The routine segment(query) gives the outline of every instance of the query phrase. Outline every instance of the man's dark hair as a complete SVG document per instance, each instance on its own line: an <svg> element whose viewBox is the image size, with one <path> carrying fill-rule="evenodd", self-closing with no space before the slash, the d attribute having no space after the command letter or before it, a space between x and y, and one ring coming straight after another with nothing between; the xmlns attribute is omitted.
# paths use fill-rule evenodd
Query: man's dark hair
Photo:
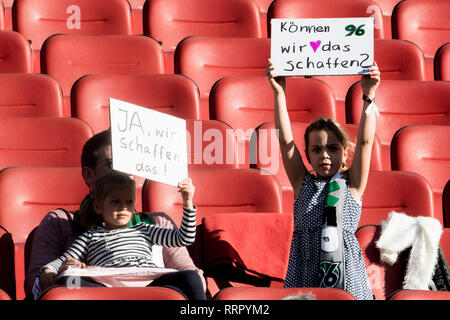
<svg viewBox="0 0 450 320"><path fill-rule="evenodd" d="M84 167L95 168L98 162L99 150L100 149L105 146L111 145L111 133L110 129L108 129L96 134L89 139L87 141L84 145L82 150L81 161L81 166Z"/></svg>

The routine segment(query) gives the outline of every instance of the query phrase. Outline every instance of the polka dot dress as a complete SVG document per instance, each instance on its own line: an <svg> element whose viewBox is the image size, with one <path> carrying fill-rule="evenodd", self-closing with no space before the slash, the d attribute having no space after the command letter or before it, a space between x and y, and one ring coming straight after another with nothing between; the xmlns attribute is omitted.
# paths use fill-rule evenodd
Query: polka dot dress
<svg viewBox="0 0 450 320"><path fill-rule="evenodd" d="M300 195L294 200L294 230L290 252L289 264L284 285L286 287L319 287L319 268L321 240L322 217L325 198L327 191L327 180L318 179L311 174L307 173L302 184ZM343 177L347 181L344 194L343 215L343 237L345 264L344 268L345 276L345 289L357 299L373 300L370 285L360 247L355 235L358 225L362 207L360 202L356 201L349 192L348 187L349 179L347 173Z"/></svg>

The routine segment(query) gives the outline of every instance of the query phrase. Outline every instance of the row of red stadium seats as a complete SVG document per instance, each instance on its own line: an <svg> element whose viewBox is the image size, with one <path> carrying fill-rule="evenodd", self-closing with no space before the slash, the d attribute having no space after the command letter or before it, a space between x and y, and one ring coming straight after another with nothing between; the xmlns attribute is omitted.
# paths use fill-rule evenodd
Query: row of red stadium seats
<svg viewBox="0 0 450 320"><path fill-rule="evenodd" d="M195 243L187 248L196 265L204 270L208 280L209 289L212 295L222 288L221 279L244 283L262 281L280 283L286 271L290 245L291 233L285 231L292 229L292 215L284 211L281 186L273 175L263 174L257 169L191 169L190 175L196 187L198 236ZM87 192L86 186L80 176L80 167L19 167L4 169L0 174L0 199L3 205L0 209L0 224L3 228L0 246L2 254L0 286L10 297L23 298L23 281L27 266L33 231L47 212L59 207L75 210ZM419 216L441 218L442 214L434 208L433 191L425 178L415 173L404 171L371 171L363 206L360 226L381 224L391 211L402 212L414 217ZM178 189L147 179L138 189L137 193L142 195L142 209L146 212L164 211L179 225L181 219ZM398 288L394 285L386 291L379 284L373 285L374 294L384 298ZM377 226L361 239L374 247L373 240L379 232ZM444 252L448 252L450 242L443 235L441 242ZM366 252L367 265L375 263L373 253ZM264 263L254 254L255 250L266 253ZM450 193L448 186L444 197L448 204ZM381 282L382 275L378 272L376 281ZM269 233L272 241L263 240ZM255 228L247 230L250 222ZM249 241L255 245L248 246Z"/></svg>
<svg viewBox="0 0 450 320"><path fill-rule="evenodd" d="M55 35L46 40L42 49L42 73L49 75L56 79L62 88L64 100L63 116L70 116L70 93L75 81L88 74L165 74L164 53L156 41L144 36L114 35L99 36ZM191 37L181 41L175 52L175 73L190 77L200 89L200 119L209 119L209 96L215 82L223 77L232 76L263 76L270 53L270 39L246 38L225 38ZM374 40L375 59L380 69L383 80L426 80L425 61L422 53L414 43L403 40ZM29 45L20 34L4 30L0 35L0 43L5 43L5 46L0 46L0 53L7 58L0 62L0 72L31 73L31 58ZM345 97L352 84L359 80L359 76L317 76L313 78L322 80L330 85L335 96L337 110L336 117L340 122L345 121ZM449 58L450 45L446 44L436 56L435 66L436 74L445 77L438 80L446 80L450 67Z"/></svg>
<svg viewBox="0 0 450 320"><path fill-rule="evenodd" d="M44 295L40 300L185 300L185 297L178 292L172 289L164 287L124 288L88 288L86 287L75 290L63 287L58 287L51 290ZM256 300L355 300L350 294L340 289L326 288L278 288L256 287L246 288L240 287L224 288L214 296L214 300L243 300L247 301ZM408 290L399 290L389 297L389 300L450 300L450 293L442 291ZM0 289L0 300L12 300L5 292ZM251 310L263 314L265 310ZM239 312L230 310L230 312Z"/></svg>
<svg viewBox="0 0 450 320"><path fill-rule="evenodd" d="M248 143L253 130L263 123L273 121L272 93L268 81L263 76L231 76L220 79L213 85L208 98L209 107L201 106L201 95L193 81L186 76L170 74L126 75L87 75L75 82L71 89L71 98L71 110L65 111L61 89L57 81L46 75L26 74L0 74L0 93L2 109L0 113L0 118L13 117L58 117L67 116L82 119L97 133L109 127L109 118L108 105L111 97L186 119L197 120L220 120L236 130L240 130L239 143ZM391 169L390 160L390 145L396 131L405 125L449 125L449 81L383 80L377 94L377 102L381 112L380 116L382 120L377 125L379 138L381 145L381 165L375 164L375 168ZM352 85L346 93L345 107L340 109L331 88L319 79L299 78L289 78L287 84L289 113L293 122L308 122L319 117L329 117L348 124L358 124L361 107L360 100L361 90L359 85ZM19 97L15 92L23 92ZM201 78L200 72L196 78Z"/></svg>
<svg viewBox="0 0 450 320"><path fill-rule="evenodd" d="M209 300L218 305L220 300L361 300L441 300L450 300L450 119L450 0L211 0L0 0L0 300ZM298 26L298 32L289 32L289 22L274 19L327 19L331 28L320 20ZM283 68L279 55L295 70Z"/></svg>
<svg viewBox="0 0 450 320"><path fill-rule="evenodd" d="M146 1L144 6L141 0L131 2L136 15L132 16L130 5L126 0L108 0L106 4L101 1L78 0L46 1L44 6L39 0L16 0L12 5L12 30L19 32L33 45L34 71L39 73L39 52L43 43L49 36L60 33L79 34L145 34L160 42L166 58L166 69L173 72L173 56L176 46L187 36L232 37L247 37L266 38L270 33L270 18L373 17L375 22L375 39L402 39L415 43L424 53L426 65L426 80L433 80L433 60L438 48L448 41L448 6L445 0L409 0L405 1L391 0L376 1L368 0L354 1L350 0L340 1L338 5L332 0L305 0L301 1L285 0L268 1L238 0L223 1L200 0L190 1L188 7L175 0L158 0ZM142 32L134 32L132 21L141 15ZM316 10L319 5L322 9Z"/></svg>

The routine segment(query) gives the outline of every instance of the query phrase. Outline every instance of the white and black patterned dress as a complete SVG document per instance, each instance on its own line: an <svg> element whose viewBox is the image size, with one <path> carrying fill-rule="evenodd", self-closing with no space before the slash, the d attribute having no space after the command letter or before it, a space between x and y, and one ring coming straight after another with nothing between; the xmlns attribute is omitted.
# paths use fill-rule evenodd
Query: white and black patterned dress
<svg viewBox="0 0 450 320"><path fill-rule="evenodd" d="M300 195L294 200L294 230L290 252L289 264L284 285L286 287L319 287L319 268L321 241L322 217L325 198L327 191L327 180L319 179L307 172L302 183ZM349 175L345 173L343 177L347 182L344 194L343 213L343 236L345 263L345 289L357 299L373 300L373 296L359 244L355 236L361 213L361 203L355 200L349 192L348 186L349 182Z"/></svg>

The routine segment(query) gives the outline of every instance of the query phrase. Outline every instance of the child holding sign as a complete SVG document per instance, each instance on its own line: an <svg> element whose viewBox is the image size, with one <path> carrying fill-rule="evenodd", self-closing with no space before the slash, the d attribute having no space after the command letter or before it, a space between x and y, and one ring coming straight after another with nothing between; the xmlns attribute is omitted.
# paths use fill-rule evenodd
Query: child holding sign
<svg viewBox="0 0 450 320"><path fill-rule="evenodd" d="M41 270L48 269L56 275L64 261L68 258L76 259L82 262L81 266L95 266L111 268L134 267L156 267L152 255L151 246L155 244L167 247L178 247L192 244L195 240L196 222L196 209L192 202L195 189L190 178L182 180L178 185L183 201L183 218L179 229L167 229L144 223L140 223L130 226L130 221L134 218L135 208L135 182L127 174L116 171L111 171L96 181L91 198L86 205L82 208L80 213L83 223L91 228L79 236L62 256L44 266ZM160 277L171 278L169 284L182 290L188 299L205 299L202 282L196 271L187 270L167 274ZM163 285L161 279L157 279L159 285ZM89 283L89 279L83 279L84 283ZM179 285L171 283L179 281Z"/></svg>
<svg viewBox="0 0 450 320"><path fill-rule="evenodd" d="M376 63L368 69L368 74L363 75L360 83L363 93L363 110L360 121L358 136L351 168L346 167L349 141L341 126L334 119L320 119L311 123L305 132L305 154L316 175L309 173L294 142L286 104L284 77L275 77L273 64L269 61L266 72L274 93L275 103L275 125L279 132L279 142L285 169L294 191L294 230L287 274L285 280L285 287L327 287L340 288L348 291L357 299L373 299L370 285L360 247L355 236L362 208L361 200L367 183L369 171L372 147L375 135L376 121L374 101L376 90L380 82L380 73Z"/></svg>

